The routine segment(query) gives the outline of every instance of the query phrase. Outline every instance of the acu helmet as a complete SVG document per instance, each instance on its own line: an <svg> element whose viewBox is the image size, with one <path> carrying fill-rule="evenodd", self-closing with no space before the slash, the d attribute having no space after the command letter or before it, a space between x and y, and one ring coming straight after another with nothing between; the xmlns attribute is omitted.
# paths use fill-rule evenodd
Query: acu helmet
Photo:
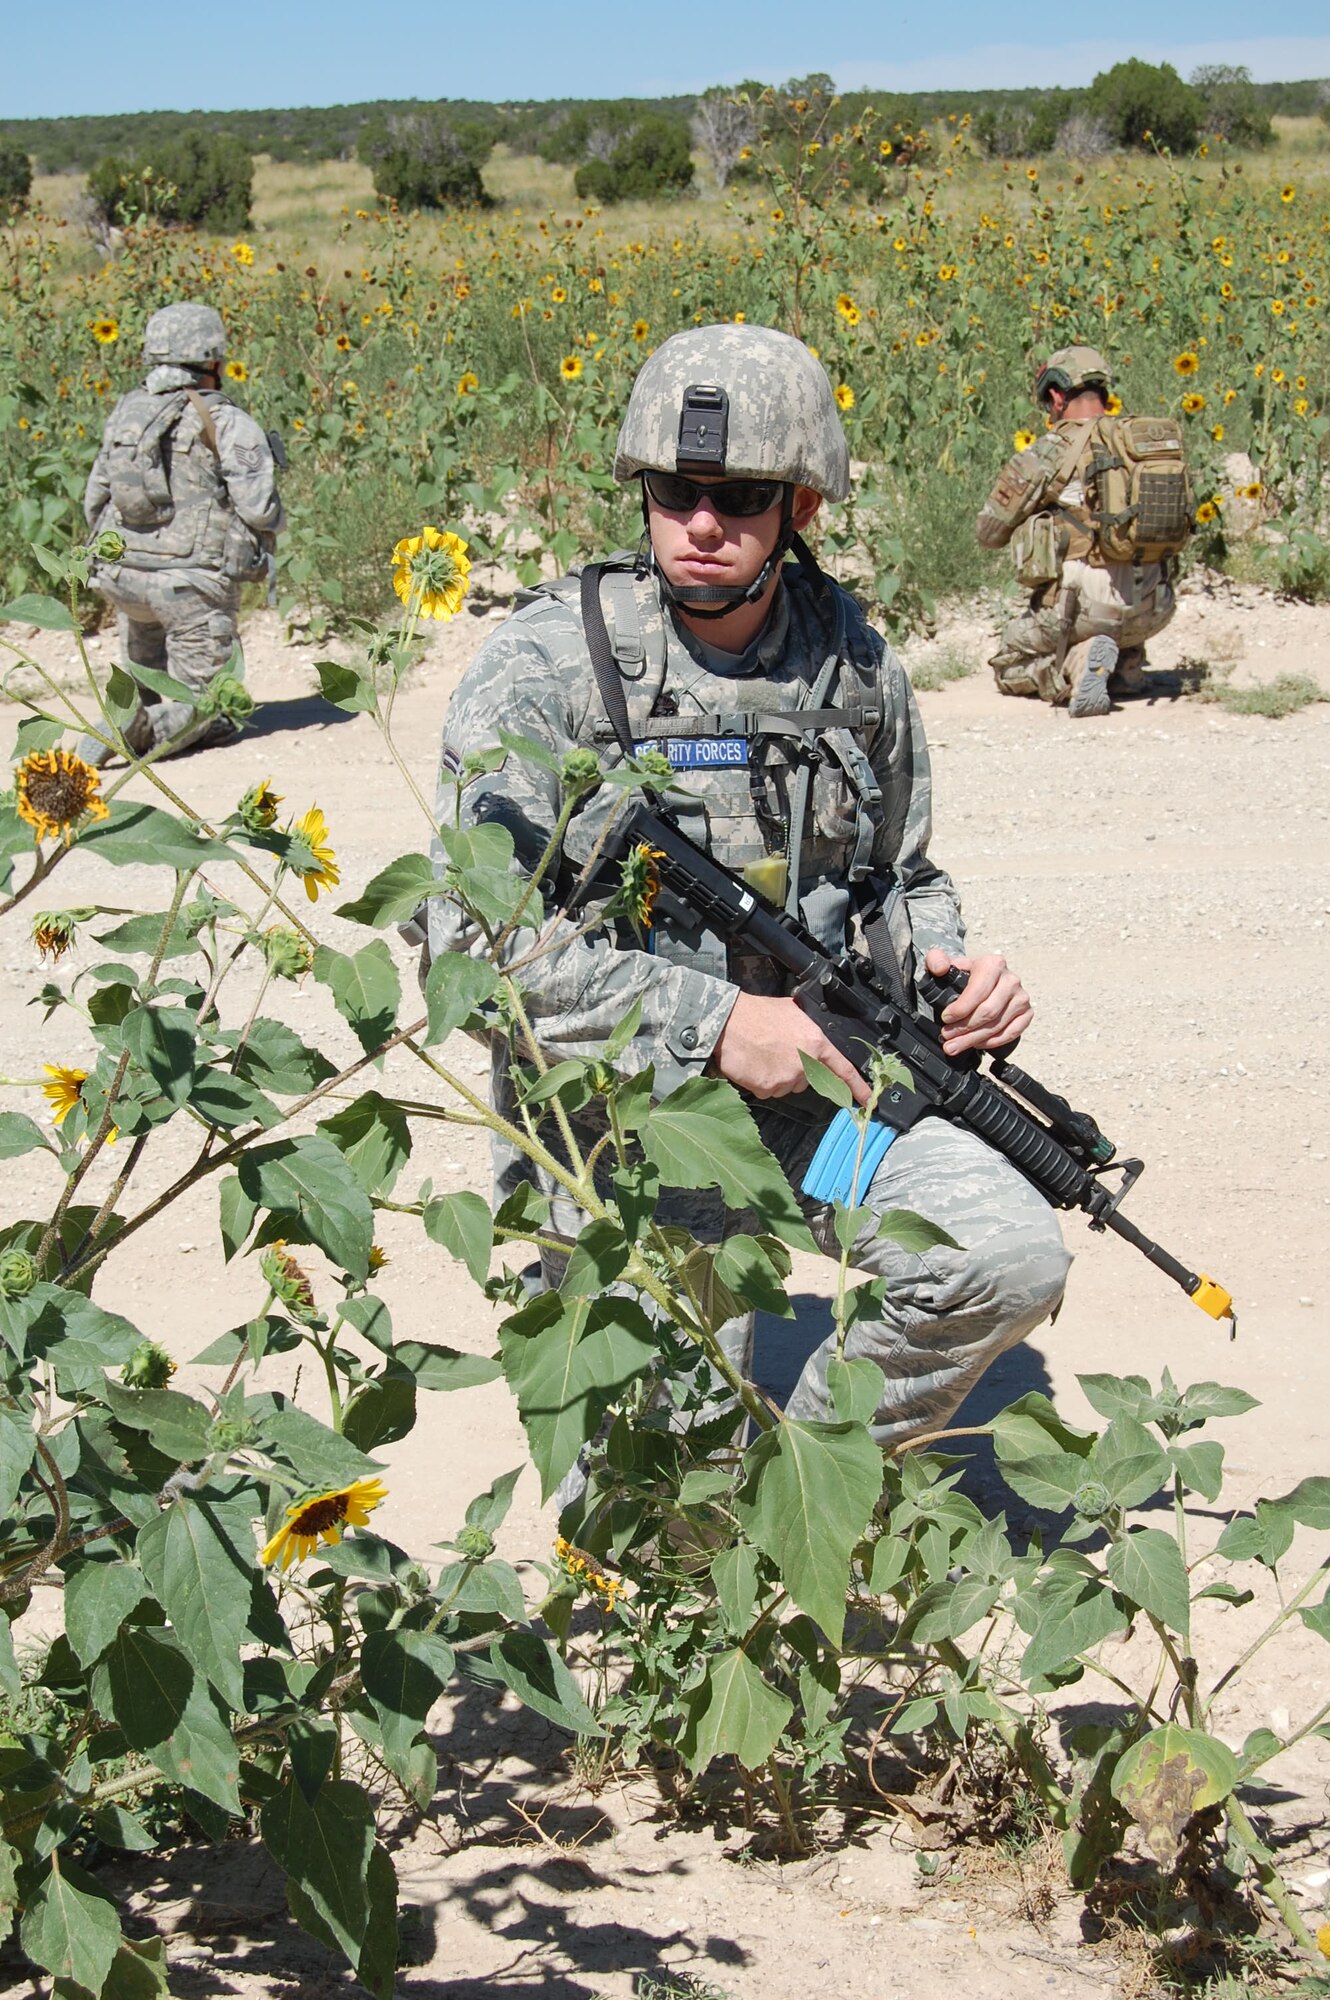
<svg viewBox="0 0 1330 2000"><path fill-rule="evenodd" d="M794 488L801 484L836 502L850 492L848 447L828 378L818 360L800 340L772 328L719 323L674 334L648 359L636 377L617 443L613 471L619 482L653 471L778 481L783 488L781 529L776 547L750 586L674 586L656 572L663 594L698 617L721 617L741 603L757 601L795 538L791 523Z"/></svg>
<svg viewBox="0 0 1330 2000"><path fill-rule="evenodd" d="M220 314L213 308L200 302L186 301L159 308L148 320L144 338L144 360L149 366L171 365L202 370L210 368L224 359L227 348L226 330Z"/></svg>
<svg viewBox="0 0 1330 2000"><path fill-rule="evenodd" d="M1083 345L1076 345L1054 352L1040 369L1035 382L1035 397L1040 406L1048 409L1048 392L1056 388L1069 397L1084 389L1098 390L1107 396L1111 388L1111 371L1107 362L1097 350Z"/></svg>

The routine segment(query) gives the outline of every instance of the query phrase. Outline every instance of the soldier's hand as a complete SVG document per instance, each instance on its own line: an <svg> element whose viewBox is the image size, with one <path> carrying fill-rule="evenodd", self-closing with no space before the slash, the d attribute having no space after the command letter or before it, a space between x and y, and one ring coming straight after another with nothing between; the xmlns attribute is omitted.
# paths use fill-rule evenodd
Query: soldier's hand
<svg viewBox="0 0 1330 2000"><path fill-rule="evenodd" d="M952 1057L971 1049L986 1050L1002 1049L1024 1033L1033 1019L1033 1006L1021 983L1000 954L988 954L974 958L955 956L935 947L926 953L926 967L939 977L953 966L969 974L965 991L953 999L943 1011L940 1021L944 1052Z"/></svg>
<svg viewBox="0 0 1330 2000"><path fill-rule="evenodd" d="M740 993L714 1050L710 1067L718 1074L758 1099L778 1098L807 1089L807 1078L800 1057L801 1050L821 1062L848 1085L857 1103L867 1103L871 1091L863 1078L793 999Z"/></svg>

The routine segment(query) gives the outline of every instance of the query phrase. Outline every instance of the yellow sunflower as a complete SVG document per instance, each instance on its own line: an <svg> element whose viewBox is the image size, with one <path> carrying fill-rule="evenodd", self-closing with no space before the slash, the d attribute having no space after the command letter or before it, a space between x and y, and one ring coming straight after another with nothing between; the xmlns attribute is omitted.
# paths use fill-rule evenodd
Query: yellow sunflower
<svg viewBox="0 0 1330 2000"><path fill-rule="evenodd" d="M467 370L459 377L456 387L456 392L460 396L474 395L480 386L478 377L473 371Z"/></svg>
<svg viewBox="0 0 1330 2000"><path fill-rule="evenodd" d="M1191 351L1185 351L1175 356L1173 364L1175 370L1181 377L1188 377L1193 375L1198 371L1199 363L1197 355Z"/></svg>
<svg viewBox="0 0 1330 2000"><path fill-rule="evenodd" d="M1106 412L1110 415L1115 415L1121 413L1123 407L1120 397L1115 393L1109 393L1106 404Z"/></svg>
<svg viewBox="0 0 1330 2000"><path fill-rule="evenodd" d="M281 1570L316 1553L320 1544L338 1545L345 1526L362 1527L388 1494L379 1478L363 1478L345 1487L308 1496L287 1509L286 1520L261 1551L261 1561L266 1565L277 1563Z"/></svg>
<svg viewBox="0 0 1330 2000"><path fill-rule="evenodd" d="M856 324L859 316L858 309L852 297L847 293L843 293L837 296L835 304L837 313L850 324Z"/></svg>
<svg viewBox="0 0 1330 2000"><path fill-rule="evenodd" d="M349 352L352 344L349 336L344 332L338 334L335 341L335 346L338 352L343 353Z"/></svg>
<svg viewBox="0 0 1330 2000"><path fill-rule="evenodd" d="M225 373L228 378L238 383L243 383L248 380L249 372L247 365L243 361L231 360L226 363Z"/></svg>
<svg viewBox="0 0 1330 2000"><path fill-rule="evenodd" d="M1225 427L1221 422L1213 426L1211 430L1211 436L1213 441L1217 443L1223 443L1225 436Z"/></svg>
<svg viewBox="0 0 1330 2000"><path fill-rule="evenodd" d="M632 329L632 336L635 342L640 343L646 339L649 333L649 323L644 319L640 318L634 321Z"/></svg>
<svg viewBox="0 0 1330 2000"><path fill-rule="evenodd" d="M577 380L582 376L584 364L580 356L570 354L564 357L560 364L560 374L565 382L572 382Z"/></svg>
<svg viewBox="0 0 1330 2000"><path fill-rule="evenodd" d="M249 244L243 241L238 241L232 245L231 254L234 260L239 264L245 267L252 266L254 261L254 250Z"/></svg>
<svg viewBox="0 0 1330 2000"><path fill-rule="evenodd" d="M1197 525L1208 525L1217 518L1217 511L1213 503L1207 500L1198 506L1196 514Z"/></svg>
<svg viewBox="0 0 1330 2000"><path fill-rule="evenodd" d="M289 866L302 877L308 898L312 902L317 900L320 889L336 886L340 880L334 852L327 843L329 830L324 814L317 805L313 805L296 824L293 831L304 844L310 858L303 864L298 855L290 859Z"/></svg>
<svg viewBox="0 0 1330 2000"><path fill-rule="evenodd" d="M43 1068L52 1081L42 1084L41 1089L51 1106L53 1115L52 1122L58 1128L69 1113L80 1105L82 1088L88 1074L85 1070L60 1065L44 1064Z"/></svg>
<svg viewBox="0 0 1330 2000"><path fill-rule="evenodd" d="M111 344L118 340L120 331L118 321L112 315L102 315L89 323L94 339L101 345Z"/></svg>
<svg viewBox="0 0 1330 2000"><path fill-rule="evenodd" d="M405 605L414 602L421 617L447 621L457 614L466 595L471 564L467 552L468 544L454 533L426 526L419 535L398 541L392 552L394 590Z"/></svg>
<svg viewBox="0 0 1330 2000"><path fill-rule="evenodd" d="M1280 191L1280 198L1283 203L1287 205L1295 199L1296 193L1296 187L1292 184L1285 184Z"/></svg>
<svg viewBox="0 0 1330 2000"><path fill-rule="evenodd" d="M885 139L879 142L879 153L882 158L890 158L894 150L892 142Z"/></svg>
<svg viewBox="0 0 1330 2000"><path fill-rule="evenodd" d="M63 749L30 752L16 769L16 807L18 817L34 828L36 841L63 836L67 846L80 821L86 816L105 821L110 809L100 797L100 773L75 754Z"/></svg>
<svg viewBox="0 0 1330 2000"><path fill-rule="evenodd" d="M847 412L855 407L856 400L855 393L849 385L842 383L835 388L834 397L838 408L843 412Z"/></svg>
<svg viewBox="0 0 1330 2000"><path fill-rule="evenodd" d="M1016 432L1013 437L1013 447L1018 452L1025 452L1036 442L1035 435L1027 430L1021 429Z"/></svg>
<svg viewBox="0 0 1330 2000"><path fill-rule="evenodd" d="M1205 407L1205 397L1198 393L1192 393L1182 397L1182 407L1184 412L1189 415L1199 414Z"/></svg>

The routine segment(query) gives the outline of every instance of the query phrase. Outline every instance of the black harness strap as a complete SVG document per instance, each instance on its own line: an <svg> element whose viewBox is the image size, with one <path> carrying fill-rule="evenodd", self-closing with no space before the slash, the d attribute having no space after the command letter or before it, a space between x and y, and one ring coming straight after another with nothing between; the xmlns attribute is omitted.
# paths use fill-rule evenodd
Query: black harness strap
<svg viewBox="0 0 1330 2000"><path fill-rule="evenodd" d="M634 755L634 741L621 674L611 645L600 598L600 585L605 566L602 562L584 567L580 580L580 603L584 632L600 695L615 736L627 757Z"/></svg>

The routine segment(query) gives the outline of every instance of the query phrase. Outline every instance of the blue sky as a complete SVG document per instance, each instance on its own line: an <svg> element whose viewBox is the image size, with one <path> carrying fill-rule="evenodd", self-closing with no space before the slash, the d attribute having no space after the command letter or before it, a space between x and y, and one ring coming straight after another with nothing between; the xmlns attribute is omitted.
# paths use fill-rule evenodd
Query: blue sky
<svg viewBox="0 0 1330 2000"><path fill-rule="evenodd" d="M755 74L773 80L824 69L843 87L915 88L1088 82L1097 70L1128 54L1172 61L1185 74L1200 61L1246 62L1262 80L1330 76L1330 39L1323 0L1287 0L1277 16L1279 35L1261 35L1251 5L1222 0L1197 13L1126 0L1109 9L1059 9L1025 0L995 8L958 0L944 11L915 0L818 0L675 0L571 4L565 0L504 0L490 6L368 8L358 0L230 0L218 9L182 8L179 0L64 0L55 37L45 8L9 6L0 79L0 116L17 117L158 109L218 109L330 104L379 97L554 97L682 93ZM1047 23L1059 16L1071 29L1050 40ZM220 27L211 39L199 31L208 18ZM1076 38L1082 22L1094 38Z"/></svg>

